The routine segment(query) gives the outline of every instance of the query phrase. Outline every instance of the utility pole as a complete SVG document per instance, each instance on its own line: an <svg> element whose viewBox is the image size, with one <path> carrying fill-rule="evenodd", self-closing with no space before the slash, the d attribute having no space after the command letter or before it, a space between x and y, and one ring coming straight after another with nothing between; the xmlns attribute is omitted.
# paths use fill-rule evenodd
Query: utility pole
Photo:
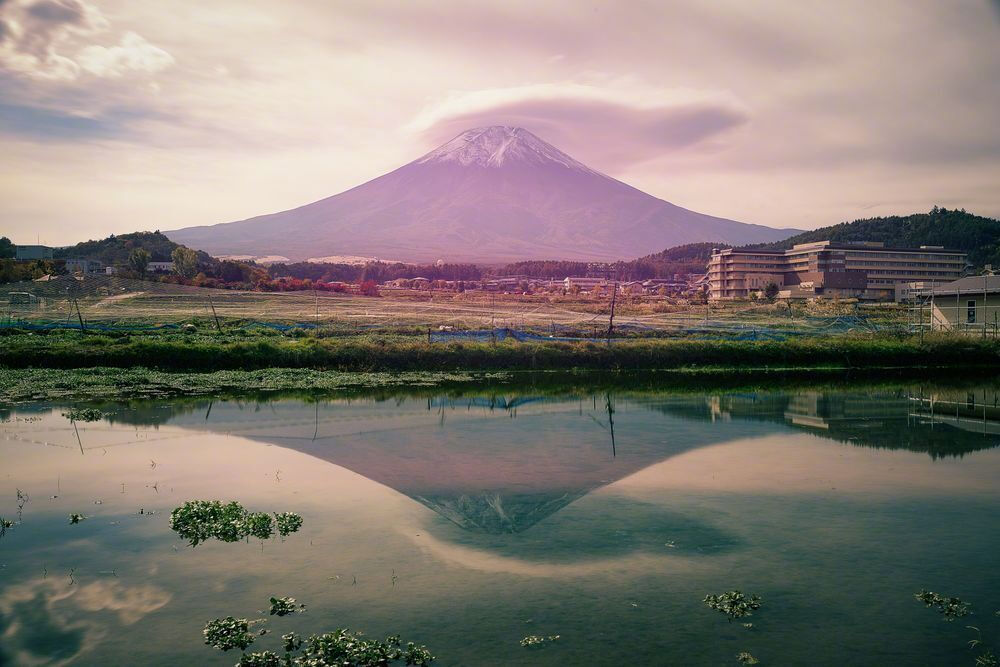
<svg viewBox="0 0 1000 667"><path fill-rule="evenodd" d="M986 330L987 326L986 321L986 308L988 296L988 273L984 273L984 284L982 312L982 317L977 317L977 320L981 319L983 328L983 339L986 339Z"/></svg>
<svg viewBox="0 0 1000 667"><path fill-rule="evenodd" d="M613 322L615 310L617 290L618 290L618 283L614 282L612 288L612 295L610 308L609 325L607 333L607 341L610 345L613 329Z"/></svg>
<svg viewBox="0 0 1000 667"><path fill-rule="evenodd" d="M75 304L78 316L81 332L86 333L86 331L79 305L78 300L74 299L74 304Z"/></svg>
<svg viewBox="0 0 1000 667"><path fill-rule="evenodd" d="M222 329L215 307L214 309L214 302L210 296L209 298L211 310L212 310L214 319L218 330L221 335Z"/></svg>

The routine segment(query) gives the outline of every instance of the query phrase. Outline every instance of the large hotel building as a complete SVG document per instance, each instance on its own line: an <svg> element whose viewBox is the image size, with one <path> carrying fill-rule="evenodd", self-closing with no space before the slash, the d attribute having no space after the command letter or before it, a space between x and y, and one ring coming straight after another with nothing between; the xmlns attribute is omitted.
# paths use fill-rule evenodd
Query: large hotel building
<svg viewBox="0 0 1000 667"><path fill-rule="evenodd" d="M816 296L835 297L854 297L873 300L894 300L898 287L912 282L943 283L961 278L968 262L965 253L936 246L922 246L918 248L892 248L878 242L844 243L821 241L796 245L790 250L769 250L736 248L713 251L708 267L709 296L713 299L733 299L746 298L773 283L779 287L781 297L804 298Z"/></svg>

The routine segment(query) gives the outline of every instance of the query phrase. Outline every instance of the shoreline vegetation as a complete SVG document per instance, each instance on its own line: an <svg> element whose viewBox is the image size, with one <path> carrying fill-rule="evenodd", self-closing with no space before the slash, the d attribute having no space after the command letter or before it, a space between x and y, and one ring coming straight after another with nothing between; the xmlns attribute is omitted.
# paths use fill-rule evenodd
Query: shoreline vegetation
<svg viewBox="0 0 1000 667"><path fill-rule="evenodd" d="M47 333L9 332L0 339L0 405L44 400L105 400L193 395L273 395L283 393L337 395L391 395L473 389L569 392L580 389L637 390L741 388L911 380L941 382L939 370L947 369L951 377L983 379L1000 375L1000 340L953 335L901 336L874 334L792 338L781 342L714 339L612 339L612 343L570 342L429 343L414 336L381 337L367 336L321 338L285 336L192 335L110 336L72 332Z"/></svg>
<svg viewBox="0 0 1000 667"><path fill-rule="evenodd" d="M83 334L71 331L38 333L7 330L0 340L0 368L13 369L39 368L66 369L105 367L184 371L253 370L276 368L327 370L346 372L424 372L542 370L601 370L626 371L712 368L719 369L779 369L832 368L862 370L876 368L1000 368L1000 339L937 333L925 336L871 333L830 336L801 336L780 340L737 340L724 338L613 338L609 341L450 342L430 343L418 336L381 336L367 335L335 337L177 334Z"/></svg>

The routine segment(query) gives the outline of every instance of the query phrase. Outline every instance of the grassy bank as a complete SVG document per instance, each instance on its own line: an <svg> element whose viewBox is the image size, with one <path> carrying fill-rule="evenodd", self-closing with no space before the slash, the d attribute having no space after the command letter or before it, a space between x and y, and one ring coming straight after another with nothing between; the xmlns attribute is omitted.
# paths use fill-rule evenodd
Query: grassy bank
<svg viewBox="0 0 1000 667"><path fill-rule="evenodd" d="M0 415L3 407L26 403L47 404L125 402L184 397L195 399L202 397L265 400L282 398L319 399L356 398L383 400L406 397L554 395L639 394L764 391L886 389L927 384L938 389L979 387L996 379L988 372L952 374L928 373L926 369L878 369L871 371L852 371L836 368L771 369L692 368L656 371L558 371L358 373L304 369L268 369L249 371L182 372L139 368L124 369L101 367L86 369L0 369Z"/></svg>
<svg viewBox="0 0 1000 667"><path fill-rule="evenodd" d="M0 368L15 369L37 368L76 369L95 367L136 368L183 371L254 370L272 368L331 370L347 372L430 372L538 370L615 370L674 369L708 367L734 369L815 368L860 369L885 368L972 368L1000 370L1000 340L953 336L907 337L856 335L816 338L799 337L781 341L631 339L602 343L539 342L535 343L429 343L418 338L383 339L363 336L338 338L286 337L185 336L181 335L107 336L63 332L44 335L22 333L0 337Z"/></svg>

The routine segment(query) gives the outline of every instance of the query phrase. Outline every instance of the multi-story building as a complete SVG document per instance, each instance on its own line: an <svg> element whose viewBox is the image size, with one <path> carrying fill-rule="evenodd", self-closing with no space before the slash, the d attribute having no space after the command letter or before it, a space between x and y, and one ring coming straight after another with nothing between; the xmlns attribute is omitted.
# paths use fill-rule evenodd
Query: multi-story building
<svg viewBox="0 0 1000 667"><path fill-rule="evenodd" d="M40 245L17 245L15 248L15 256L17 261L25 261L49 259L53 259L53 248Z"/></svg>
<svg viewBox="0 0 1000 667"><path fill-rule="evenodd" d="M768 250L737 248L714 251L708 266L710 297L714 299L745 298L773 283L779 288L781 296L792 298L819 296L856 297L874 300L893 300L896 296L897 284L918 281L947 282L961 277L967 264L965 253L936 246L922 246L918 248L891 248L879 242L843 243L823 241L796 245L790 250Z"/></svg>

